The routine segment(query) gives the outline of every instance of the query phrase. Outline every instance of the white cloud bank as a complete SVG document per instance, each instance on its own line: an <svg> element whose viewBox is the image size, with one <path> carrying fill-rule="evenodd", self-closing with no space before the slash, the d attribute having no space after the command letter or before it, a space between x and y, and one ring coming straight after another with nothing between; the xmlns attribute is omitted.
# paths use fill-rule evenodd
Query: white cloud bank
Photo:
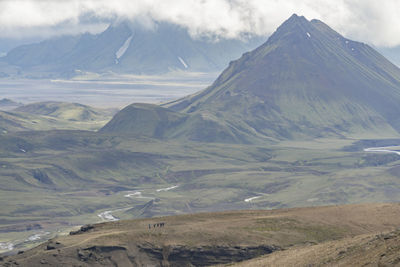
<svg viewBox="0 0 400 267"><path fill-rule="evenodd" d="M178 24L188 29L192 35L214 35L230 38L236 38L245 33L253 33L261 35L269 35L286 19L293 13L305 16L309 19L316 18L322 20L347 37L381 46L391 46L400 45L400 0L394 0L299 0L154 0L0 0L0 35L16 36L20 34L46 34L50 35L64 33L80 32L88 30L94 32L104 29L104 21L109 21L117 18L138 19L145 21L166 21Z"/></svg>

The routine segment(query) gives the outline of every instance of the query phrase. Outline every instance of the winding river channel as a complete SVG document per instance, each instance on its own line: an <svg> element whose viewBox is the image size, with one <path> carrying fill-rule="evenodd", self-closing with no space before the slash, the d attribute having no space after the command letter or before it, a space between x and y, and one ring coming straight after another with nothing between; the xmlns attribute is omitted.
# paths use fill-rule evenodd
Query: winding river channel
<svg viewBox="0 0 400 267"><path fill-rule="evenodd" d="M130 209L133 206L128 206L130 207L121 208L110 210L104 211L98 214L97 216L103 221L117 221L120 219L113 215L113 213ZM147 199L150 201L156 198L149 196L143 196L142 192L140 191L131 191L125 193L124 197L128 198L137 199ZM175 189L179 187L179 185L175 185L170 187L157 189L155 190L154 194L161 192L164 192L169 191Z"/></svg>

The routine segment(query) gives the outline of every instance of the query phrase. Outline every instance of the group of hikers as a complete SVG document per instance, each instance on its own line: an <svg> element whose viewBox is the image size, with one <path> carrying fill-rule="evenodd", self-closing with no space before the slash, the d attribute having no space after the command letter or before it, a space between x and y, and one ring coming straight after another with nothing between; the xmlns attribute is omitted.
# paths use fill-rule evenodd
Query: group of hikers
<svg viewBox="0 0 400 267"><path fill-rule="evenodd" d="M165 226L165 223L163 222L159 223L156 223L152 225L153 224L148 224L148 228L150 229L153 228L157 228L155 227L160 228L161 228Z"/></svg>

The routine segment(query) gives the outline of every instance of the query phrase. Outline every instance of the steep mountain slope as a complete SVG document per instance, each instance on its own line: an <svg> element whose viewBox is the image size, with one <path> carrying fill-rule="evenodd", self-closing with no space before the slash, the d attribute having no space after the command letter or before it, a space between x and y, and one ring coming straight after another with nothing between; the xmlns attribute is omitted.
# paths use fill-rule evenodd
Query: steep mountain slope
<svg viewBox="0 0 400 267"><path fill-rule="evenodd" d="M194 40L185 29L175 25L164 23L159 23L152 29L147 29L138 24L126 22L112 24L103 32L97 35L85 34L78 36L65 36L47 40L34 44L20 46L8 52L6 56L0 59L10 66L17 66L25 75L73 76L78 71L103 72L111 71L120 73L155 74L178 70L211 72L222 70L229 61L240 56L243 52L254 48L262 42L262 38L254 37L248 41L230 40L222 40L215 42L208 40Z"/></svg>
<svg viewBox="0 0 400 267"><path fill-rule="evenodd" d="M71 232L69 236L57 237L33 249L17 255L0 259L7 266L40 266L44 265L57 266L61 265L102 266L206 266L242 261L266 254L273 258L275 254L281 255L296 248L318 247L318 243L325 245L324 241L336 240L356 237L365 234L375 234L380 232L393 230L399 223L399 204L365 204L356 205L303 208L267 211L238 211L196 214L115 222L84 226L79 230ZM313 257L304 257L301 261L313 263ZM380 252L389 252L390 248L382 248ZM393 251L400 251L397 246ZM284 257L279 258L284 263ZM364 257L369 252L364 252ZM376 256L370 252L370 256ZM163 227L158 226L163 223Z"/></svg>
<svg viewBox="0 0 400 267"><path fill-rule="evenodd" d="M330 136L389 136L398 135L400 128L400 70L368 45L346 39L319 20L309 21L303 17L293 15L277 29L267 42L251 52L245 54L238 60L231 62L229 66L210 87L201 92L164 105L173 110L191 114L210 114L225 122L233 129L246 135L283 139L304 138Z"/></svg>

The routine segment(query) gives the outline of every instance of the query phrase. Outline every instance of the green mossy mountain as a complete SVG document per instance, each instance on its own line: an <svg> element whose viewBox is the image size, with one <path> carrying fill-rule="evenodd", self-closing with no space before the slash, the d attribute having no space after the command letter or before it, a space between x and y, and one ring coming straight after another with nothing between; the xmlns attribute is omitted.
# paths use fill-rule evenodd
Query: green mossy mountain
<svg viewBox="0 0 400 267"><path fill-rule="evenodd" d="M209 142L233 142L242 141L239 133L230 128L227 124L215 117L204 114L188 114L176 112L172 110L152 104L145 104L137 103L128 106L116 114L111 121L104 126L99 132L104 133L129 135L134 136L143 136L162 139L169 139L174 138L187 139L192 141Z"/></svg>
<svg viewBox="0 0 400 267"><path fill-rule="evenodd" d="M129 133L133 135L154 137L158 138L162 138L168 135L168 131L185 121L187 116L158 106L150 104L131 104L116 114L110 122L99 131L104 133L113 132Z"/></svg>
<svg viewBox="0 0 400 267"><path fill-rule="evenodd" d="M158 123L172 126L167 131L169 137L185 137L190 140L213 142L217 141L249 143L259 140L305 139L323 137L369 137L398 136L400 129L400 69L390 62L368 45L346 39L319 20L309 20L294 14L278 28L268 41L253 51L246 53L238 60L231 62L227 68L210 87L196 94L162 105L162 106L187 117L179 126L159 121ZM131 118L129 114L125 114L126 124ZM170 110L164 109L165 113L171 114ZM218 131L213 131L213 127L218 127Z"/></svg>

